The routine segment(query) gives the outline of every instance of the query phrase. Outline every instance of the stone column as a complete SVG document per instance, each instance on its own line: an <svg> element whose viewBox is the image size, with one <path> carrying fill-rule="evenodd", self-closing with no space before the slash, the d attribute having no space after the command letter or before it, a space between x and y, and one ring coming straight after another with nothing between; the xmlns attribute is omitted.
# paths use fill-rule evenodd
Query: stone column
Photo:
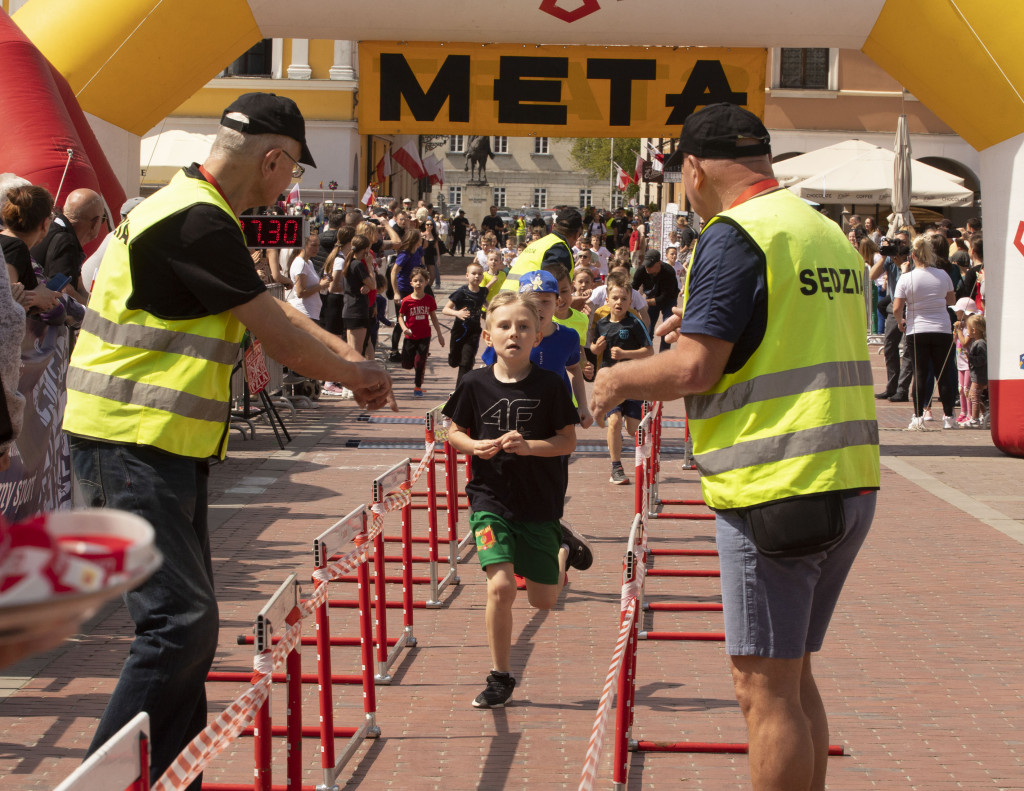
<svg viewBox="0 0 1024 791"><path fill-rule="evenodd" d="M307 39L292 39L291 56L291 62L287 69L287 75L289 79L297 79L306 80L311 79L312 71L308 61L309 44Z"/></svg>
<svg viewBox="0 0 1024 791"><path fill-rule="evenodd" d="M329 74L331 80L356 80L356 75L352 65L352 42L348 40L336 40L334 43L334 62L330 70Z"/></svg>

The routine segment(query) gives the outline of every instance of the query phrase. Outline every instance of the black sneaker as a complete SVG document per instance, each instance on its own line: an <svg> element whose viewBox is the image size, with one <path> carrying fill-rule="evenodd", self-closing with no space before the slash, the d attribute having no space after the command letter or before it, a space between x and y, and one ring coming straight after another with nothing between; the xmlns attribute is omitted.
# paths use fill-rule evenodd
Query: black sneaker
<svg viewBox="0 0 1024 791"><path fill-rule="evenodd" d="M487 686L474 700L472 705L477 708L503 708L510 697L515 686L516 681L509 673L492 673L487 676Z"/></svg>
<svg viewBox="0 0 1024 791"><path fill-rule="evenodd" d="M898 402L909 402L909 396L905 393L897 391L897 393L893 394L888 400L895 403Z"/></svg>
<svg viewBox="0 0 1024 791"><path fill-rule="evenodd" d="M875 399L880 400L889 400L895 393L883 392L881 393L875 393Z"/></svg>
<svg viewBox="0 0 1024 791"><path fill-rule="evenodd" d="M399 362L403 359L401 353L396 351L391 351L387 359L391 362Z"/></svg>
<svg viewBox="0 0 1024 791"><path fill-rule="evenodd" d="M629 484L629 480L626 475L622 466L620 465L612 465L611 475L609 481L614 484L619 485Z"/></svg>
<svg viewBox="0 0 1024 791"><path fill-rule="evenodd" d="M587 540L564 521L561 521L562 541L569 549L567 560L568 565L579 570L586 570L593 564L593 555L591 546Z"/></svg>

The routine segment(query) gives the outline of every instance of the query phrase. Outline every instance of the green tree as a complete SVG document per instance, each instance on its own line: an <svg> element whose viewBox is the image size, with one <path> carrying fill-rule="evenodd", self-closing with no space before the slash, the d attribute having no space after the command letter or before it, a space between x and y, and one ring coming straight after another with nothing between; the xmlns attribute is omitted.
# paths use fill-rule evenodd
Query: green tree
<svg viewBox="0 0 1024 791"><path fill-rule="evenodd" d="M575 138L570 152L573 163L577 168L587 173L596 181L609 182L612 173L611 162L611 140L607 138ZM639 138L617 138L614 147L614 160L632 179L637 155L641 149L641 142ZM631 184L624 193L626 201L639 195L639 185Z"/></svg>

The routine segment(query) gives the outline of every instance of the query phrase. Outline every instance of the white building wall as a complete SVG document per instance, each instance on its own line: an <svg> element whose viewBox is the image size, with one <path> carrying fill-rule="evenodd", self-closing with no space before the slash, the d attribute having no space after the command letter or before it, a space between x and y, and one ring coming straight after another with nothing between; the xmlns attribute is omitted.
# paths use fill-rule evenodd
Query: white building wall
<svg viewBox="0 0 1024 791"><path fill-rule="evenodd" d="M548 138L548 154L534 154L535 138L508 137L508 154L495 154L494 159L488 159L486 174L489 188L506 188L505 206L513 210L534 204L534 189L539 188L547 189L547 208L557 205L579 206L580 189L592 189L595 203L607 202L607 181L596 182L587 174L576 170L570 155L573 140L568 138ZM442 192L447 203L449 186L465 186L469 178L464 154L449 152L447 146L433 150L429 155L444 156L446 185L442 188L434 187L427 199L437 205ZM470 217L476 223L483 218Z"/></svg>

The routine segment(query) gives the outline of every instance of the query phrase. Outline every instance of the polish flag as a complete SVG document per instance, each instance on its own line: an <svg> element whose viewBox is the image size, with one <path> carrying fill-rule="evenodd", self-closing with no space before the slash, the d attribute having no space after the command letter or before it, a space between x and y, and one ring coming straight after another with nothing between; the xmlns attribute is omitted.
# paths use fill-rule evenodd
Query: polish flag
<svg viewBox="0 0 1024 791"><path fill-rule="evenodd" d="M634 182L639 185L642 179L644 159L639 152L636 159L634 174Z"/></svg>
<svg viewBox="0 0 1024 791"><path fill-rule="evenodd" d="M443 187L444 181L444 164L443 160L435 156L425 160L423 164L429 178L431 184L436 184Z"/></svg>
<svg viewBox="0 0 1024 791"><path fill-rule="evenodd" d="M376 166L376 180L378 184L383 184L385 178L391 175L392 171L391 161L391 157L389 153L385 152Z"/></svg>
<svg viewBox="0 0 1024 791"><path fill-rule="evenodd" d="M427 173L419 156L414 142L410 140L392 154L392 158L416 179L421 179L426 177Z"/></svg>
<svg viewBox="0 0 1024 791"><path fill-rule="evenodd" d="M298 182L289 191L286 201L286 205L299 205L301 202Z"/></svg>
<svg viewBox="0 0 1024 791"><path fill-rule="evenodd" d="M361 202L368 207L374 203L376 199L376 195L374 194L372 186L368 186L361 199Z"/></svg>
<svg viewBox="0 0 1024 791"><path fill-rule="evenodd" d="M615 168L616 166L617 175L616 186L620 191L624 191L631 184L631 180L628 174L616 163Z"/></svg>
<svg viewBox="0 0 1024 791"><path fill-rule="evenodd" d="M664 155L654 146L648 142L647 145L648 151L651 157L652 169L655 172L663 172L664 168Z"/></svg>

